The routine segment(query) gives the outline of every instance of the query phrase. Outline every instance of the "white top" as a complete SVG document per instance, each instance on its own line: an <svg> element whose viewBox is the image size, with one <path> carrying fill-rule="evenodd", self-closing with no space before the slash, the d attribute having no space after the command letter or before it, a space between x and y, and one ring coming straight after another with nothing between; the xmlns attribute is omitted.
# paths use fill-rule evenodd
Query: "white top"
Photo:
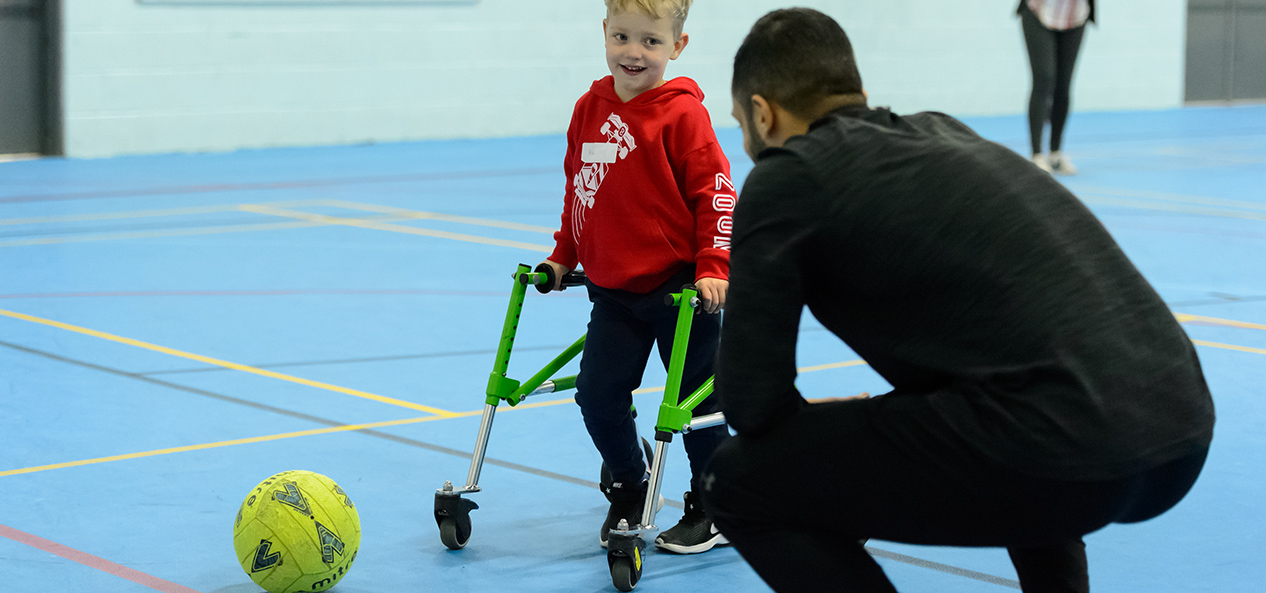
<svg viewBox="0 0 1266 593"><path fill-rule="evenodd" d="M1044 26L1050 29L1060 31L1072 29L1083 26L1089 18L1090 10L1089 0L1028 0L1027 4Z"/></svg>

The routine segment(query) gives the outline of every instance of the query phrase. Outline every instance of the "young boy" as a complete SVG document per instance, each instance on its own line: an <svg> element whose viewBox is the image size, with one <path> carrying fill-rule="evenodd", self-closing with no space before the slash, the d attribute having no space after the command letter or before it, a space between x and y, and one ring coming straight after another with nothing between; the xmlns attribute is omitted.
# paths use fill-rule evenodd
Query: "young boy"
<svg viewBox="0 0 1266 593"><path fill-rule="evenodd" d="M555 234L556 248L546 261L559 276L583 263L592 310L576 388L585 425L611 474L600 486L611 505L600 533L600 544L606 548L609 531L623 518L632 526L640 523L647 490L647 466L631 412L632 391L639 386L652 345L656 343L667 368L675 329L676 309L664 305L664 295L693 283L699 291L704 311L693 323L682 380L682 397L689 395L711 376L719 339L720 313L727 292L731 213L737 199L726 158L718 144L697 83L685 77L664 81L666 64L680 55L690 39L682 30L692 0L606 0L607 14L604 24L606 59L612 75L596 81L576 105L568 134L568 148L564 165L568 183L560 231ZM692 473L691 490L685 494L686 511L680 523L656 537L656 546L678 553L699 553L728 542L704 515L699 499L700 477L711 454L729 433L725 426L691 432L683 438ZM710 397L693 411L696 416L717 411L716 398Z"/></svg>

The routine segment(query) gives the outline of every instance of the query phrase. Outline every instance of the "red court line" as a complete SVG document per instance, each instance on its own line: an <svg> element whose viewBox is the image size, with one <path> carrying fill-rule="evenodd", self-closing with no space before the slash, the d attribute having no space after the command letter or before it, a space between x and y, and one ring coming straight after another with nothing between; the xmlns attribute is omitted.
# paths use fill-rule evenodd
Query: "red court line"
<svg viewBox="0 0 1266 593"><path fill-rule="evenodd" d="M136 570L28 533L0 524L0 536L41 550L55 555L133 582L164 593L201 593L195 590Z"/></svg>

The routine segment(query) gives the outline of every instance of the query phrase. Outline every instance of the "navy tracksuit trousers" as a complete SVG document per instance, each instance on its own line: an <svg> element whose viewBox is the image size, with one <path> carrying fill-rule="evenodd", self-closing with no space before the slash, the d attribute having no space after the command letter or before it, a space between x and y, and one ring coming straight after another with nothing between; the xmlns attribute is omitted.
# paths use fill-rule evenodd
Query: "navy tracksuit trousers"
<svg viewBox="0 0 1266 593"><path fill-rule="evenodd" d="M663 297L694 281L695 266L687 266L652 292L645 294L609 289L587 282L588 294L593 306L576 386L576 401L580 405L587 430L616 482L639 483L647 470L632 413L632 392L639 387L653 345L657 345L664 367L668 367L676 325L678 308L665 305ZM681 399L685 398L712 376L719 342L721 315L700 312L693 319L682 380ZM719 426L689 433L683 437L691 469L693 491L698 492L697 483L712 453L729 434L727 426ZM711 396L694 409L693 416L699 416L718 411L716 396Z"/></svg>

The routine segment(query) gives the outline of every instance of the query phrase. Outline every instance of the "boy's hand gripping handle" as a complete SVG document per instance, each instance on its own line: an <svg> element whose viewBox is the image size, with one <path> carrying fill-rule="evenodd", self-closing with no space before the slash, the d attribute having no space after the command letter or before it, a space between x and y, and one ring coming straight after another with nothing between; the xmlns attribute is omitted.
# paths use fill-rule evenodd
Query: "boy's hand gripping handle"
<svg viewBox="0 0 1266 593"><path fill-rule="evenodd" d="M550 292L555 284L556 277L554 269L545 262L537 266L533 273L520 274L518 279L521 284L532 285L542 294ZM585 284L586 277L583 271L578 270L565 273L561 279L560 289L577 286L581 286Z"/></svg>

